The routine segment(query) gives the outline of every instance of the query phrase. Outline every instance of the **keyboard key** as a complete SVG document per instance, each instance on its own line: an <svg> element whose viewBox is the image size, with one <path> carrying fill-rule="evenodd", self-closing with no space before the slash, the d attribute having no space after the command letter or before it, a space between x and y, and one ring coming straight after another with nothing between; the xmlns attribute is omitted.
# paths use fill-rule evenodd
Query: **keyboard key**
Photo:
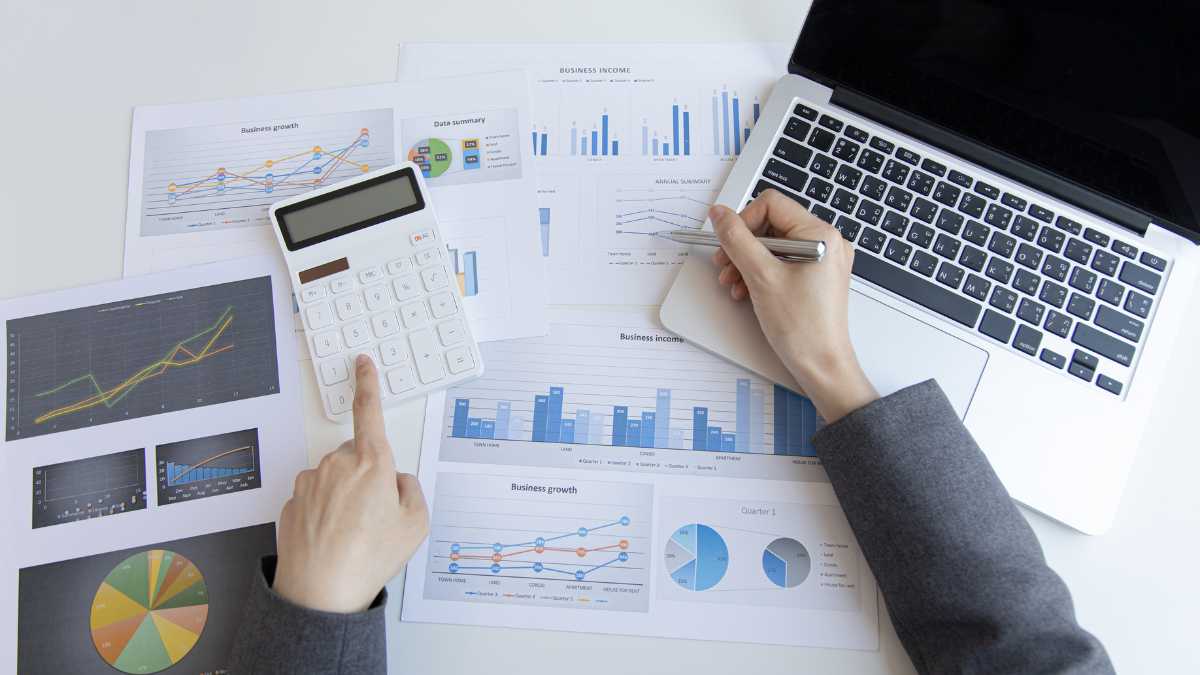
<svg viewBox="0 0 1200 675"><path fill-rule="evenodd" d="M822 114L817 123L826 128L836 132L841 131L844 126L842 122L826 114Z"/></svg>
<svg viewBox="0 0 1200 675"><path fill-rule="evenodd" d="M1079 363L1090 369L1094 370L1098 367L1099 363L1098 357L1089 353L1077 349L1073 351L1072 362Z"/></svg>
<svg viewBox="0 0 1200 675"><path fill-rule="evenodd" d="M387 262L386 268L387 272L393 276L412 272L413 268L411 261L407 257Z"/></svg>
<svg viewBox="0 0 1200 675"><path fill-rule="evenodd" d="M1061 308L1066 300L1068 292L1066 288L1047 279L1043 284L1038 297L1044 302L1057 308Z"/></svg>
<svg viewBox="0 0 1200 675"><path fill-rule="evenodd" d="M1109 244L1110 238L1105 234L1097 230L1090 228L1085 229L1083 234L1084 238L1100 247L1107 247Z"/></svg>
<svg viewBox="0 0 1200 675"><path fill-rule="evenodd" d="M888 186L886 182L873 176L866 176L859 190L860 193L878 201L882 200L886 192Z"/></svg>
<svg viewBox="0 0 1200 675"><path fill-rule="evenodd" d="M1135 247L1125 242L1117 240L1114 240L1111 245L1111 249L1121 255L1131 259L1135 259L1139 250Z"/></svg>
<svg viewBox="0 0 1200 675"><path fill-rule="evenodd" d="M987 204L986 200L976 195L969 193L964 193L957 208L964 213L976 219L980 219Z"/></svg>
<svg viewBox="0 0 1200 675"><path fill-rule="evenodd" d="M334 295L347 292L353 289L354 283L352 279L348 276L342 276L332 280L330 283L330 289L332 294Z"/></svg>
<svg viewBox="0 0 1200 675"><path fill-rule="evenodd" d="M961 189L944 181L940 181L933 191L932 198L945 206L953 208L958 202L961 193Z"/></svg>
<svg viewBox="0 0 1200 675"><path fill-rule="evenodd" d="M433 317L436 319L442 319L454 314L458 311L458 306L456 301L454 295L448 292L441 292L430 297L429 302Z"/></svg>
<svg viewBox="0 0 1200 675"><path fill-rule="evenodd" d="M831 148L835 138L834 134L827 130L822 128L813 128L808 140L808 144L824 152L828 152Z"/></svg>
<svg viewBox="0 0 1200 675"><path fill-rule="evenodd" d="M1069 263L1064 260L1051 255L1046 255L1041 270L1042 274L1061 282L1065 281L1068 273L1071 267Z"/></svg>
<svg viewBox="0 0 1200 675"><path fill-rule="evenodd" d="M894 149L894 144L886 140L879 137L873 137L870 141L870 146L878 150L886 155L890 155Z"/></svg>
<svg viewBox="0 0 1200 675"><path fill-rule="evenodd" d="M383 271L377 266L369 266L361 270L358 275L361 283L369 284L383 279Z"/></svg>
<svg viewBox="0 0 1200 675"><path fill-rule="evenodd" d="M948 167L929 158L925 158L921 163L921 168L940 177L945 176Z"/></svg>
<svg viewBox="0 0 1200 675"><path fill-rule="evenodd" d="M1037 291L1041 283L1041 278L1037 275L1024 269L1019 269L1014 277L1012 286L1028 295L1033 296Z"/></svg>
<svg viewBox="0 0 1200 675"><path fill-rule="evenodd" d="M1072 293L1067 306L1067 312L1083 320L1089 320L1095 307L1095 300L1077 293Z"/></svg>
<svg viewBox="0 0 1200 675"><path fill-rule="evenodd" d="M864 174L859 170L847 165L840 165L834 179L835 183L852 190L857 188Z"/></svg>
<svg viewBox="0 0 1200 675"><path fill-rule="evenodd" d="M407 365L404 365L386 372L386 378L389 390L394 394L400 394L416 387L417 383L411 367Z"/></svg>
<svg viewBox="0 0 1200 675"><path fill-rule="evenodd" d="M1085 323L1077 323L1071 339L1075 344L1095 352L1125 366L1131 365L1135 348L1130 344L1119 338L1110 335Z"/></svg>
<svg viewBox="0 0 1200 675"><path fill-rule="evenodd" d="M868 149L864 149L861 153L857 162L858 167L872 173L878 173L882 167L885 160L885 156Z"/></svg>
<svg viewBox="0 0 1200 675"><path fill-rule="evenodd" d="M1001 283L1007 283L1013 274L1014 266L1008 262L995 257L989 260L985 274L990 278Z"/></svg>
<svg viewBox="0 0 1200 675"><path fill-rule="evenodd" d="M1074 288L1084 292L1090 294L1095 286L1098 276L1092 272L1080 267L1077 267L1072 270L1069 285Z"/></svg>
<svg viewBox="0 0 1200 675"><path fill-rule="evenodd" d="M829 204L834 209L848 214L853 213L858 202L859 198L857 195L843 188L838 188Z"/></svg>
<svg viewBox="0 0 1200 675"><path fill-rule="evenodd" d="M1053 229L1049 226L1044 226L1041 231L1038 237L1038 245L1055 253L1057 253L1062 249L1066 236L1063 232Z"/></svg>
<svg viewBox="0 0 1200 675"><path fill-rule="evenodd" d="M990 305L1007 313L1011 313L1015 307L1019 296L1010 290L1001 286L996 286L993 290L989 303Z"/></svg>
<svg viewBox="0 0 1200 675"><path fill-rule="evenodd" d="M834 173L837 167L837 163L833 158L818 152L812 159L808 166L813 173L827 179L832 179Z"/></svg>
<svg viewBox="0 0 1200 675"><path fill-rule="evenodd" d="M912 199L912 194L901 188L896 186L891 186L884 200L886 205L901 212L907 212L910 203Z"/></svg>
<svg viewBox="0 0 1200 675"><path fill-rule="evenodd" d="M376 338L383 338L395 333L400 329L394 312L390 311L373 315L371 318L372 329Z"/></svg>
<svg viewBox="0 0 1200 675"><path fill-rule="evenodd" d="M320 363L319 367L322 383L328 386L349 380L349 372L346 359L344 356L339 355Z"/></svg>
<svg viewBox="0 0 1200 675"><path fill-rule="evenodd" d="M768 160L763 171L763 176L781 185L797 191L801 190L808 179L808 174L802 170L773 158Z"/></svg>
<svg viewBox="0 0 1200 675"><path fill-rule="evenodd" d="M943 257L953 261L956 257L962 243L956 239L945 234L939 234L933 248L934 252Z"/></svg>
<svg viewBox="0 0 1200 675"><path fill-rule="evenodd" d="M1014 220L1011 232L1015 235L1027 241L1033 241L1037 234L1039 227L1036 222L1024 216L1018 215Z"/></svg>
<svg viewBox="0 0 1200 675"><path fill-rule="evenodd" d="M898 185L904 185L910 171L909 167L894 160L889 160L886 164L881 175L886 179Z"/></svg>
<svg viewBox="0 0 1200 675"><path fill-rule="evenodd" d="M888 241L883 256L901 266L905 266L913 249L912 246L897 239L893 238Z"/></svg>
<svg viewBox="0 0 1200 675"><path fill-rule="evenodd" d="M947 261L941 263L936 276L937 281L951 288L957 289L961 283L965 273L963 269Z"/></svg>
<svg viewBox="0 0 1200 675"><path fill-rule="evenodd" d="M989 184L982 181L977 181L974 187L976 192L994 200L1000 199L1000 190L997 188Z"/></svg>
<svg viewBox="0 0 1200 675"><path fill-rule="evenodd" d="M1017 310L1017 316L1023 320L1033 325L1039 325L1046 308L1041 304L1028 298L1023 298L1020 303Z"/></svg>
<svg viewBox="0 0 1200 675"><path fill-rule="evenodd" d="M958 263L977 272L981 272L984 268L987 258L987 254L983 251L970 245L964 245Z"/></svg>
<svg viewBox="0 0 1200 675"><path fill-rule="evenodd" d="M882 221L881 228L897 237L903 237L907 229L909 221L907 217L893 211L887 211L884 216Z"/></svg>
<svg viewBox="0 0 1200 675"><path fill-rule="evenodd" d="M305 303L310 303L316 300L326 297L326 288L323 286L310 286L301 290L301 301Z"/></svg>
<svg viewBox="0 0 1200 675"><path fill-rule="evenodd" d="M1142 335L1145 324L1116 310L1106 306L1100 306L1096 313L1095 322L1099 326L1131 341L1137 343Z"/></svg>
<svg viewBox="0 0 1200 675"><path fill-rule="evenodd" d="M1091 256L1093 249L1092 245L1085 242L1079 239L1071 238L1067 243L1064 255L1071 260L1081 265L1086 265Z"/></svg>
<svg viewBox="0 0 1200 675"><path fill-rule="evenodd" d="M1050 310L1047 314L1043 327L1049 332L1063 338L1068 336L1073 320L1072 318L1055 310Z"/></svg>
<svg viewBox="0 0 1200 675"><path fill-rule="evenodd" d="M1026 209L1027 201L1015 195L1005 192L1001 198L1001 203L1019 212L1023 212Z"/></svg>
<svg viewBox="0 0 1200 675"><path fill-rule="evenodd" d="M1103 374L1099 374L1096 380L1097 386L1116 395L1120 395L1122 388L1122 383L1114 379Z"/></svg>
<svg viewBox="0 0 1200 675"><path fill-rule="evenodd" d="M976 220L968 220L962 234L963 238L981 247L985 246L991 229Z"/></svg>
<svg viewBox="0 0 1200 675"><path fill-rule="evenodd" d="M1006 229L1011 221L1013 215L1012 211L998 204L992 204L988 206L983 219L986 224L1001 229ZM977 187L982 184L984 183L977 183Z"/></svg>
<svg viewBox="0 0 1200 675"><path fill-rule="evenodd" d="M981 305L880 259L871 256L855 255L853 273L860 278L875 284L930 310L968 327L973 327L982 309ZM917 250L918 255L929 255Z"/></svg>
<svg viewBox="0 0 1200 675"><path fill-rule="evenodd" d="M930 195L935 183L936 179L930 175L917 170L913 170L907 182L908 189L926 196Z"/></svg>
<svg viewBox="0 0 1200 675"><path fill-rule="evenodd" d="M371 337L366 322L362 321L356 321L342 327L342 335L348 348L352 348L362 345L370 341Z"/></svg>
<svg viewBox="0 0 1200 675"><path fill-rule="evenodd" d="M429 330L418 330L411 333L409 338L415 363L421 383L429 384L445 377L445 370L442 364L442 359L434 340L433 335Z"/></svg>
<svg viewBox="0 0 1200 675"><path fill-rule="evenodd" d="M475 364L472 353L469 346L463 345L449 350L445 355L449 370L452 374L456 374L467 371L473 368Z"/></svg>
<svg viewBox="0 0 1200 675"><path fill-rule="evenodd" d="M1160 257L1147 252L1143 252L1139 259L1141 263L1157 271L1164 271L1166 267L1166 260Z"/></svg>
<svg viewBox="0 0 1200 675"><path fill-rule="evenodd" d="M931 277L934 273L938 262L936 258L930 254L920 250L916 250L911 262L909 268L927 277Z"/></svg>
<svg viewBox="0 0 1200 675"><path fill-rule="evenodd" d="M910 213L913 217L926 223L932 223L939 207L934 203L918 196L914 201Z"/></svg>
<svg viewBox="0 0 1200 675"><path fill-rule="evenodd" d="M869 139L869 134L864 130L858 128L852 125L848 125L843 133L847 136L861 143L866 143Z"/></svg>
<svg viewBox="0 0 1200 675"><path fill-rule="evenodd" d="M441 267L433 267L425 269L421 273L421 277L426 291L434 291L447 286L448 281L445 269Z"/></svg>
<svg viewBox="0 0 1200 675"><path fill-rule="evenodd" d="M326 393L326 399L328 403L329 409L333 414L340 414L349 411L352 406L354 395L353 391L349 384L342 384L329 389Z"/></svg>
<svg viewBox="0 0 1200 675"><path fill-rule="evenodd" d="M465 338L465 328L461 320L456 319L451 321L443 322L437 326L437 332L442 345L449 346L462 342Z"/></svg>
<svg viewBox="0 0 1200 675"><path fill-rule="evenodd" d="M1061 370L1066 364L1066 358L1062 355L1050 350L1051 349L1043 348L1040 355L1040 359L1044 362L1049 364Z"/></svg>
<svg viewBox="0 0 1200 675"><path fill-rule="evenodd" d="M440 248L432 248L417 253L414 258L418 267L425 267L437 262L441 259Z"/></svg>
<svg viewBox="0 0 1200 675"><path fill-rule="evenodd" d="M400 316L406 328L410 330L429 324L429 314L426 309L424 301L416 301L401 306L400 311Z"/></svg>
<svg viewBox="0 0 1200 675"><path fill-rule="evenodd" d="M793 116L788 119L784 128L783 133L787 136L796 140L803 142L808 135L812 126L800 118Z"/></svg>
<svg viewBox="0 0 1200 675"><path fill-rule="evenodd" d="M1122 298L1124 294L1125 288L1119 284L1107 279L1101 281L1096 293L1097 297L1115 306L1119 306Z"/></svg>
<svg viewBox="0 0 1200 675"><path fill-rule="evenodd" d="M937 228L952 234L958 234L964 220L963 216L947 208L943 208L939 213L936 224ZM984 243L979 242L981 246Z"/></svg>
<svg viewBox="0 0 1200 675"><path fill-rule="evenodd" d="M964 293L978 300L983 301L987 299L988 293L992 286L991 282L974 274L968 274L962 289Z"/></svg>
<svg viewBox="0 0 1200 675"><path fill-rule="evenodd" d="M915 244L923 248L928 248L932 240L935 233L933 229L915 222L910 229L906 239L910 242Z"/></svg>
<svg viewBox="0 0 1200 675"><path fill-rule="evenodd" d="M325 357L335 353L340 349L340 342L336 332L330 331L313 337L314 353L317 358Z"/></svg>
<svg viewBox="0 0 1200 675"><path fill-rule="evenodd" d="M837 213L820 204L812 204L810 211L813 215L815 215L824 222L832 224L837 217Z"/></svg>
<svg viewBox="0 0 1200 675"><path fill-rule="evenodd" d="M1142 318L1147 318L1152 304L1152 299L1137 292L1131 290L1127 296L1124 305L1124 309Z"/></svg>
<svg viewBox="0 0 1200 675"><path fill-rule="evenodd" d="M809 187L805 189L804 194L817 201L823 202L827 200L832 192L833 188L832 184L815 177L809 183Z"/></svg>
<svg viewBox="0 0 1200 675"><path fill-rule="evenodd" d="M1037 204L1029 204L1028 213L1033 217L1046 223L1051 223L1055 215L1051 211Z"/></svg>
<svg viewBox="0 0 1200 675"><path fill-rule="evenodd" d="M1094 257L1091 265L1092 269L1103 273L1109 276L1116 274L1118 265L1120 261L1116 256L1103 250L1097 250Z"/></svg>
<svg viewBox="0 0 1200 675"><path fill-rule="evenodd" d="M787 160L798 166L805 166L813 155L813 151L809 148L802 145L787 138L780 138L777 143L773 151L774 156Z"/></svg>
<svg viewBox="0 0 1200 675"><path fill-rule="evenodd" d="M1023 352L1032 356L1036 356L1042 339L1042 333L1031 327L1023 324L1018 327L1013 342L1013 346Z"/></svg>
<svg viewBox="0 0 1200 675"><path fill-rule="evenodd" d="M756 198L768 189L772 189L797 202L807 208L811 205L811 201L797 193L781 186L760 178L751 194L752 198Z"/></svg>
<svg viewBox="0 0 1200 675"><path fill-rule="evenodd" d="M839 138L836 142L831 154L835 157L845 162L853 162L858 154L860 147L857 143L844 138Z"/></svg>
<svg viewBox="0 0 1200 675"><path fill-rule="evenodd" d="M403 301L416 297L422 294L416 275L407 275L393 280L393 289L398 300Z"/></svg>
<svg viewBox="0 0 1200 675"><path fill-rule="evenodd" d="M845 216L839 216L833 224L834 228L838 231L847 242L854 242L862 226L859 222Z"/></svg>
<svg viewBox="0 0 1200 675"><path fill-rule="evenodd" d="M1042 251L1028 244L1022 243L1019 247L1016 254L1015 261L1020 264L1030 269L1038 269L1043 255Z"/></svg>
<svg viewBox="0 0 1200 675"><path fill-rule="evenodd" d="M332 325L333 321L333 313L328 303L322 302L323 303L306 308L305 313L306 322L309 330L317 330Z"/></svg>
<svg viewBox="0 0 1200 675"><path fill-rule="evenodd" d="M896 156L903 161L915 166L919 162L920 158L916 153L906 148L901 147L896 151Z"/></svg>
<svg viewBox="0 0 1200 675"><path fill-rule="evenodd" d="M871 225L878 225L881 218L883 217L884 211L883 207L868 200L862 200L859 204L854 217Z"/></svg>
<svg viewBox="0 0 1200 675"><path fill-rule="evenodd" d="M948 177L950 181L964 188L970 188L973 182L973 179L963 173L956 170L950 170Z"/></svg>
<svg viewBox="0 0 1200 675"><path fill-rule="evenodd" d="M363 304L356 295L348 294L334 299L335 310L339 319L344 321L357 316L363 313Z"/></svg>
<svg viewBox="0 0 1200 675"><path fill-rule="evenodd" d="M364 289L364 296L366 300L366 306L368 311L378 311L391 305L391 295L386 285L382 284L378 284Z"/></svg>
<svg viewBox="0 0 1200 675"><path fill-rule="evenodd" d="M1007 343L1011 335L1016 324L1013 319L989 309L984 311L983 318L979 326L980 332L1003 343Z"/></svg>
<svg viewBox="0 0 1200 675"><path fill-rule="evenodd" d="M1081 224L1071 219L1064 216L1059 216L1055 222L1056 227L1077 236L1081 234L1083 228Z"/></svg>
<svg viewBox="0 0 1200 675"><path fill-rule="evenodd" d="M398 338L380 343L379 347L381 362L384 366L392 366L407 360L408 356L408 348L403 338Z"/></svg>
<svg viewBox="0 0 1200 675"><path fill-rule="evenodd" d="M874 253L880 253L886 240L886 235L870 227L864 227L858 243L864 248Z"/></svg>
<svg viewBox="0 0 1200 675"><path fill-rule="evenodd" d="M1073 361L1068 368L1068 372L1082 380L1090 382L1094 375L1094 371L1081 364Z"/></svg>
<svg viewBox="0 0 1200 675"><path fill-rule="evenodd" d="M797 104L793 111L794 114L811 121L816 121L818 116L817 111L803 104Z"/></svg>
<svg viewBox="0 0 1200 675"><path fill-rule="evenodd" d="M1156 293L1162 278L1161 275L1131 262L1127 262L1122 265L1119 280L1152 296Z"/></svg>

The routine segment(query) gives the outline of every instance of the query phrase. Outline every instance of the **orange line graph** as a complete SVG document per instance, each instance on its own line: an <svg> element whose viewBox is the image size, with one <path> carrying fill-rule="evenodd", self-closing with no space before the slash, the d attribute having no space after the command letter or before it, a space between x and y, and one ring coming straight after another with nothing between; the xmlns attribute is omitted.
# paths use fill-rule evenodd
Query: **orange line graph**
<svg viewBox="0 0 1200 675"><path fill-rule="evenodd" d="M253 444L244 446L225 451L213 456L207 458L197 463L169 478L169 483L177 482L181 477L194 470L227 455L242 451L250 450L251 452L254 448Z"/></svg>

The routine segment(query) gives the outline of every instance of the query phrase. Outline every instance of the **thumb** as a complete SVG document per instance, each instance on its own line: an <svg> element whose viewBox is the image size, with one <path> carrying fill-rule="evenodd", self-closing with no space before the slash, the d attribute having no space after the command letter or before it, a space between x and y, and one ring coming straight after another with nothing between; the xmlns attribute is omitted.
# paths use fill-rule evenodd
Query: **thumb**
<svg viewBox="0 0 1200 675"><path fill-rule="evenodd" d="M764 275L772 266L781 264L757 239L740 216L731 209L722 205L714 205L709 212L709 217L723 249L747 283L753 283Z"/></svg>

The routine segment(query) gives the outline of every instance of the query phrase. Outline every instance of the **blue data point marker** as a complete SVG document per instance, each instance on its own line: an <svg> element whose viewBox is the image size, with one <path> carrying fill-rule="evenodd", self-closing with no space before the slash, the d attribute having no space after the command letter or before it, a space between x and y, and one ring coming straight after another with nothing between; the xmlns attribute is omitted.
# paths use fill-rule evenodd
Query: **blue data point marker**
<svg viewBox="0 0 1200 675"><path fill-rule="evenodd" d="M501 570L501 566L498 564L493 564L490 569L490 571L494 574L498 574Z"/></svg>
<svg viewBox="0 0 1200 675"><path fill-rule="evenodd" d="M494 543L492 546L492 550L496 553L497 553L501 552L503 548L502 544L498 543Z"/></svg>
<svg viewBox="0 0 1200 675"><path fill-rule="evenodd" d="M459 567L458 563L451 563L448 568L450 573L457 573L459 569Z"/></svg>
<svg viewBox="0 0 1200 675"><path fill-rule="evenodd" d="M580 537L586 537L588 533L588 532L587 528L581 527L577 530L577 535Z"/></svg>
<svg viewBox="0 0 1200 675"><path fill-rule="evenodd" d="M312 171L313 174L320 174L321 172L321 167L314 167Z"/></svg>
<svg viewBox="0 0 1200 675"><path fill-rule="evenodd" d="M539 562L535 562L533 566L533 571L538 573L542 572L544 568L543 563Z"/></svg>
<svg viewBox="0 0 1200 675"><path fill-rule="evenodd" d="M618 556L618 560L622 562L624 562L628 561L629 557L628 553L624 552L620 552Z"/></svg>
<svg viewBox="0 0 1200 675"><path fill-rule="evenodd" d="M619 521L622 526L627 526L630 524L631 520L628 516L622 516Z"/></svg>
<svg viewBox="0 0 1200 675"><path fill-rule="evenodd" d="M585 573L581 570L577 570L574 575L576 579L576 580L581 581L585 578Z"/></svg>
<svg viewBox="0 0 1200 675"><path fill-rule="evenodd" d="M455 543L451 544L450 549L451 553L459 553L461 550L461 545L458 543Z"/></svg>
<svg viewBox="0 0 1200 675"><path fill-rule="evenodd" d="M539 537L535 539L535 546L544 547L546 542L544 538L543 537Z"/></svg>

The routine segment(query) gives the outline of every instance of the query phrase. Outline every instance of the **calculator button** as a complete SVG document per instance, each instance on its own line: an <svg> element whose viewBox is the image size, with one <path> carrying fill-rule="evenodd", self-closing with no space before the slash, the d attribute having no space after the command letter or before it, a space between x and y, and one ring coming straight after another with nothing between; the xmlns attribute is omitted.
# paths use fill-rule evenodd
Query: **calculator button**
<svg viewBox="0 0 1200 675"><path fill-rule="evenodd" d="M439 261L440 260L439 249L434 248L418 252L414 257L418 266L423 267Z"/></svg>
<svg viewBox="0 0 1200 675"><path fill-rule="evenodd" d="M332 385L346 381L349 377L349 372L345 357L338 356L326 361L321 362L319 368L323 384L328 385Z"/></svg>
<svg viewBox="0 0 1200 675"><path fill-rule="evenodd" d="M339 341L336 333L331 331L313 337L314 353L319 358L327 356L336 353L339 349Z"/></svg>
<svg viewBox="0 0 1200 675"><path fill-rule="evenodd" d="M373 283L382 279L383 275L382 270L376 266L372 266L364 269L359 272L359 280L365 284Z"/></svg>
<svg viewBox="0 0 1200 675"><path fill-rule="evenodd" d="M392 366L407 360L408 354L408 347L401 338L383 342L379 345L380 356L384 366Z"/></svg>
<svg viewBox="0 0 1200 675"><path fill-rule="evenodd" d="M375 337L380 338L386 337L395 333L399 330L395 313L391 311L374 315L370 318Z"/></svg>
<svg viewBox="0 0 1200 675"><path fill-rule="evenodd" d="M405 365L386 372L386 376L388 387L393 394L399 394L414 388L417 384L411 366Z"/></svg>
<svg viewBox="0 0 1200 675"><path fill-rule="evenodd" d="M364 292L368 311L378 311L387 307L391 304L390 294L385 284L379 284L368 288Z"/></svg>
<svg viewBox="0 0 1200 675"><path fill-rule="evenodd" d="M346 325L342 329L342 333L348 347L353 347L361 345L369 341L370 339L366 323L361 321Z"/></svg>
<svg viewBox="0 0 1200 675"><path fill-rule="evenodd" d="M332 311L328 303L322 302L320 304L308 307L305 311L306 318L309 330L317 330L329 326L333 323L333 316Z"/></svg>
<svg viewBox="0 0 1200 675"><path fill-rule="evenodd" d="M339 319L344 321L359 315L363 312L363 306L357 295L346 295L335 299L335 303L337 314Z"/></svg>
<svg viewBox="0 0 1200 675"><path fill-rule="evenodd" d="M395 275L406 274L413 271L413 266L411 261L406 258L401 258L387 263L386 267L388 274Z"/></svg>
<svg viewBox="0 0 1200 675"><path fill-rule="evenodd" d="M412 332L409 336L410 343L413 351L415 364L422 383L428 384L444 378L445 372L441 360L441 355L434 341L432 333L426 329Z"/></svg>
<svg viewBox="0 0 1200 675"><path fill-rule="evenodd" d="M460 320L454 320L437 325L437 330L440 338L443 345L449 346L461 342L465 339L463 324Z"/></svg>
<svg viewBox="0 0 1200 675"><path fill-rule="evenodd" d="M332 294L336 295L337 294L346 292L352 289L354 285L352 279L346 275L332 280L330 283L330 287Z"/></svg>
<svg viewBox="0 0 1200 675"><path fill-rule="evenodd" d="M447 286L447 276L444 267L439 266L426 269L421 272L421 276L427 291L433 291Z"/></svg>
<svg viewBox="0 0 1200 675"><path fill-rule="evenodd" d="M327 391L326 396L330 411L334 414L339 414L348 411L352 406L354 395L353 391L348 384L343 384Z"/></svg>
<svg viewBox="0 0 1200 675"><path fill-rule="evenodd" d="M410 234L410 242L414 247L419 246L427 245L436 241L436 233L431 229L423 229Z"/></svg>
<svg viewBox="0 0 1200 675"><path fill-rule="evenodd" d="M469 346L464 345L450 350L446 353L446 359L451 373L455 374L471 370L475 364Z"/></svg>
<svg viewBox="0 0 1200 675"><path fill-rule="evenodd" d="M429 321L429 316L423 301L417 301L401 306L400 313L405 327L409 329L417 328L426 325Z"/></svg>
<svg viewBox="0 0 1200 675"><path fill-rule="evenodd" d="M447 292L443 292L435 295L430 298L430 304L432 311L434 317L440 319L454 314L457 310L457 305L452 294Z"/></svg>
<svg viewBox="0 0 1200 675"><path fill-rule="evenodd" d="M301 294L301 300L306 303L309 303L322 298L326 297L326 290L324 286L313 286L302 289Z"/></svg>
<svg viewBox="0 0 1200 675"><path fill-rule="evenodd" d="M396 296L399 301L405 301L421 295L422 293L415 275L409 275L396 279L393 283Z"/></svg>

